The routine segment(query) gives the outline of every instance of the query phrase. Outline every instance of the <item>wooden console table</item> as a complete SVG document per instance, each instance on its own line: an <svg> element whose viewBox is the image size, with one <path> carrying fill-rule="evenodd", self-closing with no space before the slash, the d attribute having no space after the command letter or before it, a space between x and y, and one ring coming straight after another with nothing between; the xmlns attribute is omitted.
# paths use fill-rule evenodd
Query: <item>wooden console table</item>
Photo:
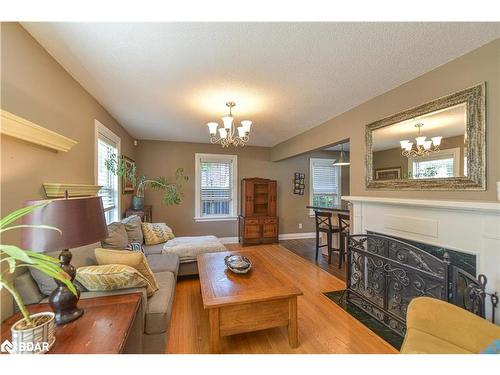
<svg viewBox="0 0 500 375"><path fill-rule="evenodd" d="M141 301L141 293L130 293L132 294L116 295L79 300L78 306L84 309L84 313L82 317L68 324L56 327L55 331L56 341L48 354L117 354L123 351L129 333L137 314ZM11 339L11 325L21 318L21 313L16 313L1 324L1 340ZM50 306L45 303L27 306L31 314L51 310Z"/></svg>

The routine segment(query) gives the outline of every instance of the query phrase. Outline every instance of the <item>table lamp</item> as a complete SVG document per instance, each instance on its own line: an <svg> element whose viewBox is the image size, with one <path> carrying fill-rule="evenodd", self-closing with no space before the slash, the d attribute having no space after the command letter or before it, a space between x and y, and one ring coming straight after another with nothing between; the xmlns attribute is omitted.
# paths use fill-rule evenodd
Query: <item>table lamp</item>
<svg viewBox="0 0 500 375"><path fill-rule="evenodd" d="M53 200L48 204L37 209L23 218L23 224L40 225L49 225L60 229L62 234L56 231L36 228L22 228L22 245L27 249L38 252L44 252L58 250L62 250L59 257L61 267L70 277L72 282L76 275L76 268L70 264L72 255L69 249L94 243L107 238L107 230L101 197L86 197L82 198L60 199ZM57 286L48 299L55 314L56 324L62 325L77 319L84 313L77 305L80 295L75 296L62 282L56 280ZM48 201L27 201L25 206L40 204Z"/></svg>

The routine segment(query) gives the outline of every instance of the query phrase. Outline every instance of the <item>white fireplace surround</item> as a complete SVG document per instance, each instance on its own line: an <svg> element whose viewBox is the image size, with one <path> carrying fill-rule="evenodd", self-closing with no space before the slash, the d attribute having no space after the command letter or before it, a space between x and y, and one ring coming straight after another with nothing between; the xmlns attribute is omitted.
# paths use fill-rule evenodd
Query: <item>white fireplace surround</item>
<svg viewBox="0 0 500 375"><path fill-rule="evenodd" d="M496 202L474 201L462 201L406 199L358 196L343 196L342 200L352 202L352 221L351 230L352 234L365 234L369 231L390 235L476 255L477 274L485 274L488 280L487 287L489 292L496 291L500 293L500 203ZM497 325L500 321L500 313L497 309L496 319ZM491 318L490 306L488 304L487 319Z"/></svg>

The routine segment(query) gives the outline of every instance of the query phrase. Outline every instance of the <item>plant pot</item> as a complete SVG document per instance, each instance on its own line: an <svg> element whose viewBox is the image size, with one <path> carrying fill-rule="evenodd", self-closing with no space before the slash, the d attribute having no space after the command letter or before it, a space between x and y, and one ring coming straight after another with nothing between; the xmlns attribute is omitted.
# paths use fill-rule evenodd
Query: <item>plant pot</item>
<svg viewBox="0 0 500 375"><path fill-rule="evenodd" d="M12 340L12 354L42 354L47 352L51 348L55 341L55 314L51 312L43 312L30 315L31 319L35 320L40 319L45 316L46 320L32 328L19 328L18 325L24 321L24 318L18 321L11 326Z"/></svg>
<svg viewBox="0 0 500 375"><path fill-rule="evenodd" d="M133 210L142 210L144 207L144 197L140 197L134 196L132 198L131 205Z"/></svg>

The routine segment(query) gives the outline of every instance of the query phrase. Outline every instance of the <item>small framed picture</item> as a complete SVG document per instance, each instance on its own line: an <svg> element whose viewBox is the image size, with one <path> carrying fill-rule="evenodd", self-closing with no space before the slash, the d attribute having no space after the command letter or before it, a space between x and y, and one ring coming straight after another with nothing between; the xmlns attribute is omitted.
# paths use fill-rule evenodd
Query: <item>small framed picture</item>
<svg viewBox="0 0 500 375"><path fill-rule="evenodd" d="M384 168L376 169L375 172L375 180L386 180L401 179L401 167L393 167L389 168Z"/></svg>
<svg viewBox="0 0 500 375"><path fill-rule="evenodd" d="M122 178L122 193L125 194L130 194L134 192L134 187L132 181L128 180L124 175ZM125 156L122 156L124 162L127 168L127 169L132 167L135 162L135 161Z"/></svg>

